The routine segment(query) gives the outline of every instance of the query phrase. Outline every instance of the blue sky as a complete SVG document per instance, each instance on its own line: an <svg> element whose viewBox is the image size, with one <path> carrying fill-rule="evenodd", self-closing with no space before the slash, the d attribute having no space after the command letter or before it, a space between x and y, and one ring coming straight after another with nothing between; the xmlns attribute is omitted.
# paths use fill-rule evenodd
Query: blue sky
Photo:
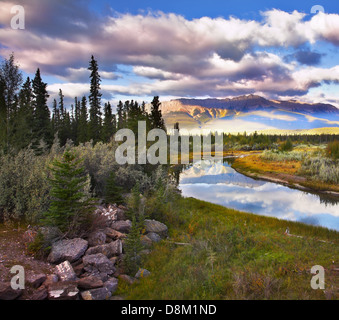
<svg viewBox="0 0 339 320"><path fill-rule="evenodd" d="M253 0L221 1L215 0L195 1L191 0L173 1L154 0L146 1L127 0L123 1L59 0L18 0L14 3L21 5L25 8L25 30L14 30L10 28L12 1L4 0L0 9L0 56L7 57L12 51L26 76L34 76L35 70L40 68L52 99L56 96L60 87L68 100L88 94L88 63L92 54L98 60L102 82L103 98L115 104L118 100L132 99L149 101L156 94L163 100L180 97L227 97L254 93L273 99L296 99L307 102L322 102L331 103L339 107L339 3L335 1L303 1ZM310 9L315 5L322 5L324 13L312 14Z"/></svg>

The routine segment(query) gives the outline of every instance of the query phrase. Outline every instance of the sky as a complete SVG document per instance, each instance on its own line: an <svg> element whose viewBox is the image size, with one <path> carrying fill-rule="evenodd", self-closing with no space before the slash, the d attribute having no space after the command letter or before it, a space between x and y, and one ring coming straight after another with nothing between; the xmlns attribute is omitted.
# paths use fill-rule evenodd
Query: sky
<svg viewBox="0 0 339 320"><path fill-rule="evenodd" d="M25 76L33 77L37 68L41 70L43 81L47 82L50 99L56 98L60 87L69 102L76 96L80 98L89 93L89 74L88 67L91 55L97 60L102 81L101 86L104 101L110 101L115 104L120 100L150 101L157 94L162 101L181 97L222 98L250 94L258 94L270 99L295 99L306 102L324 102L339 106L339 2L331 0L324 1L258 0L187 0L175 1L153 0L146 1L126 0L122 1L60 0L1 0L0 11L0 57L7 58L12 51ZM10 10L15 5L21 5L26 13L24 29L11 29L11 21L15 15ZM323 10L312 12L312 6L321 6Z"/></svg>

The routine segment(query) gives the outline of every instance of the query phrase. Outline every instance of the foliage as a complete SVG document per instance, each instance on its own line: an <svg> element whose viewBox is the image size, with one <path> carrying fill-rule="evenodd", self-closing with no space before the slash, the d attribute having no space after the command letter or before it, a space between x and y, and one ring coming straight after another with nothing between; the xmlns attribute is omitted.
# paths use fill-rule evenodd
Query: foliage
<svg viewBox="0 0 339 320"><path fill-rule="evenodd" d="M329 156L335 160L339 160L339 140L334 140L336 141L330 142L327 146L326 151Z"/></svg>
<svg viewBox="0 0 339 320"><path fill-rule="evenodd" d="M114 171L112 171L109 176L109 177L106 182L105 189L105 201L107 204L111 204L115 203L118 204L122 204L124 201L122 195L122 189L121 187L117 185Z"/></svg>
<svg viewBox="0 0 339 320"><path fill-rule="evenodd" d="M287 152L293 150L293 145L290 139L289 138L281 144L279 148L280 151Z"/></svg>
<svg viewBox="0 0 339 320"><path fill-rule="evenodd" d="M86 187L88 190L88 185L89 179L84 172L84 168L82 166L82 160L78 158L75 154L67 150L63 154L61 161L55 159L50 168L53 178L49 179L51 186L51 190L50 194L52 198L50 208L45 214L44 222L48 225L55 226L59 228L61 231L69 236L77 236L86 231L90 224L90 220L93 210L93 204L86 193Z"/></svg>

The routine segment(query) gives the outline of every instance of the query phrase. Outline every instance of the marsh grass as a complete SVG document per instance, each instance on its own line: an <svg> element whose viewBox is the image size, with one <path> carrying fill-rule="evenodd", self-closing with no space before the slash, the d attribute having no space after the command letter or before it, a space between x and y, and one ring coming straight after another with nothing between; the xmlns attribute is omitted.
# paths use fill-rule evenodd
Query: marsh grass
<svg viewBox="0 0 339 320"><path fill-rule="evenodd" d="M309 269L318 263L328 269L339 254L339 233L328 229L241 212L191 198L180 198L175 206L167 207L166 222L169 227L171 240L192 244L186 247L163 241L155 245L151 253L143 263L143 267L151 271L152 275L131 286L121 286L118 293L129 299L326 299L325 294L320 290L313 290L310 286L311 275ZM302 236L302 238L285 236L284 232L288 226L291 233Z"/></svg>

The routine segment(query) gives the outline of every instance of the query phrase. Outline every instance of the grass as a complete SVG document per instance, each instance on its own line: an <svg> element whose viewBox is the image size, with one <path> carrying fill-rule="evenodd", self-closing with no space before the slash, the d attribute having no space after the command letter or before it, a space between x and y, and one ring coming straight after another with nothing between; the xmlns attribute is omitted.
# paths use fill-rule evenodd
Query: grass
<svg viewBox="0 0 339 320"><path fill-rule="evenodd" d="M132 285L121 283L117 293L128 299L311 299L338 298L332 286L336 286L335 280L326 277L326 294L320 290L313 290L310 285L311 275L310 270L313 265L321 265L327 269L331 268L333 261L338 264L339 250L339 233L328 229L241 212L191 198L181 198L174 204L167 204L166 222L169 227L171 242L162 241L155 245L150 255L145 258L142 267L151 271L151 275ZM291 233L302 237L290 237L283 234L288 226ZM189 245L176 245L172 241L184 243Z"/></svg>
<svg viewBox="0 0 339 320"><path fill-rule="evenodd" d="M251 155L241 158L236 158L231 167L244 174L259 178L265 178L271 180L277 179L283 181L292 186L301 186L314 191L330 191L339 192L339 185L335 183L330 182L329 178L325 181L321 179L322 176L317 172L309 173L310 170L304 170L310 168L307 164L308 159L317 159L314 157L320 157L315 155L319 150L315 150L311 148L307 148L303 149L299 148L291 152L285 153L280 153L269 151L265 151L260 154ZM326 167L319 167L323 171L327 172ZM323 161L320 163L325 163L325 158L323 157ZM300 156L304 153L304 157ZM317 168L312 171L317 170Z"/></svg>

